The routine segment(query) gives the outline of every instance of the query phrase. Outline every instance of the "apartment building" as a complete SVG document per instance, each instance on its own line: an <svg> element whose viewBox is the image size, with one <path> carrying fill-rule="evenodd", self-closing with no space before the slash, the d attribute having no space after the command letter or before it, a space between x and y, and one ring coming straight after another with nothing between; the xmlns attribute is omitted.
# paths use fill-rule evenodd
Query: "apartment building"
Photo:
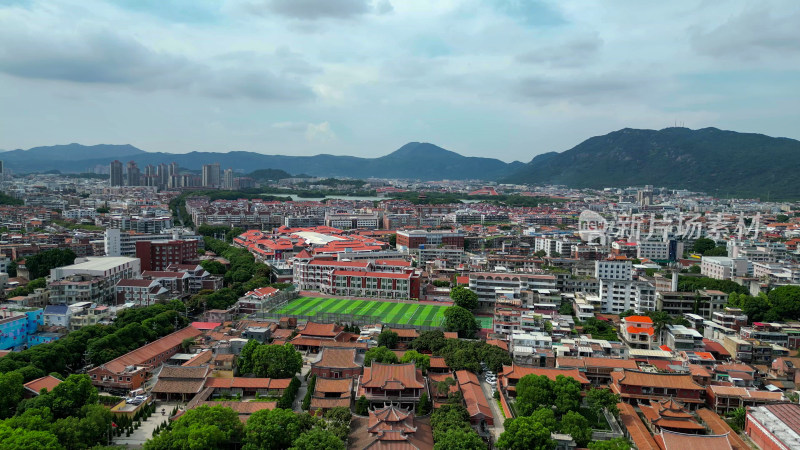
<svg viewBox="0 0 800 450"><path fill-rule="evenodd" d="M541 289L556 289L556 277L548 274L534 274L499 272L472 272L469 276L469 289L478 295L479 303L486 308L492 309L498 297L502 297L506 299L516 299L521 301L522 291L533 291Z"/></svg>
<svg viewBox="0 0 800 450"><path fill-rule="evenodd" d="M723 292L715 290L700 290L696 292L656 292L656 305L658 310L666 312L674 316L681 316L692 313L697 314L706 319L712 319L714 314L718 312L723 311L728 302L728 295Z"/></svg>
<svg viewBox="0 0 800 450"><path fill-rule="evenodd" d="M136 242L136 257L141 260L141 270L147 270L162 271L172 264L183 264L188 263L192 260L197 260L198 241L193 239L187 240L168 240L152 241L144 240Z"/></svg>
<svg viewBox="0 0 800 450"><path fill-rule="evenodd" d="M747 259L743 258L719 257L713 257L703 256L701 262L701 275L720 280L729 280L736 277L742 277L747 276L750 272L750 265Z"/></svg>
<svg viewBox="0 0 800 450"><path fill-rule="evenodd" d="M601 280L617 280L628 281L633 279L632 261L600 260L601 261L595 261L595 272L594 277Z"/></svg>
<svg viewBox="0 0 800 450"><path fill-rule="evenodd" d="M599 297L601 306L601 310L605 313L618 314L628 310L632 310L638 313L656 310L656 290L650 283L643 281L632 281L609 279L600 279Z"/></svg>
<svg viewBox="0 0 800 450"><path fill-rule="evenodd" d="M158 281L143 279L123 279L118 282L115 288L116 300L116 304L132 303L136 306L150 306L158 302L166 301L169 297L169 291L161 285Z"/></svg>
<svg viewBox="0 0 800 450"><path fill-rule="evenodd" d="M420 246L437 246L441 245L448 246L453 246L457 248L464 248L464 233L457 231L436 231L416 230L406 231L402 230L397 232L397 237L396 246L398 250L403 251L420 248Z"/></svg>

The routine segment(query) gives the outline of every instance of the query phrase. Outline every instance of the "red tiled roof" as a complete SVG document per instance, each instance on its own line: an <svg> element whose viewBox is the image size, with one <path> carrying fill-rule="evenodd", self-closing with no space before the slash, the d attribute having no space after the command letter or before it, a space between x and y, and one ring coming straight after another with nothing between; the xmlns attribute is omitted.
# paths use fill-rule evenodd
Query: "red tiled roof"
<svg viewBox="0 0 800 450"><path fill-rule="evenodd" d="M502 376L512 379L520 379L525 376L531 374L539 376L545 375L552 380L555 381L558 375L562 375L567 377L571 377L578 381L583 385L588 385L590 382L583 373L576 369L543 368L537 367L528 367L515 364L511 366L503 366Z"/></svg>
<svg viewBox="0 0 800 450"><path fill-rule="evenodd" d="M322 394L329 393L341 393L349 396L352 389L353 379L349 378L330 378L316 377L314 394L318 393Z"/></svg>
<svg viewBox="0 0 800 450"><path fill-rule="evenodd" d="M222 325L222 323L220 322L193 322L192 321L191 326L199 330L212 330Z"/></svg>
<svg viewBox="0 0 800 450"><path fill-rule="evenodd" d="M656 440L659 441L664 450L733 450L727 434L719 435L702 435L678 433L666 430L662 430L660 434L656 436Z"/></svg>
<svg viewBox="0 0 800 450"><path fill-rule="evenodd" d="M652 324L653 323L651 318L646 316L629 316L623 319L626 322L644 323L648 323Z"/></svg>
<svg viewBox="0 0 800 450"><path fill-rule="evenodd" d="M488 402L477 377L474 373L464 370L460 370L456 372L456 378L461 390L468 411L471 417L482 415L486 417L492 417L492 412Z"/></svg>
<svg viewBox="0 0 800 450"><path fill-rule="evenodd" d="M622 385L653 387L692 390L704 390L704 387L696 383L689 374L673 374L651 373L629 370L626 369L622 372L612 372L611 375L613 382Z"/></svg>
<svg viewBox="0 0 800 450"><path fill-rule="evenodd" d="M417 330L413 328L389 328L389 330L395 333L402 338L416 338L420 336Z"/></svg>
<svg viewBox="0 0 800 450"><path fill-rule="evenodd" d="M651 336L654 335L654 329L652 328L647 328L632 326L628 326L627 328L627 332L631 334L638 334L643 333L647 334Z"/></svg>
<svg viewBox="0 0 800 450"><path fill-rule="evenodd" d="M397 389L416 388L421 389L425 387L424 380L422 377L421 371L417 369L413 363L403 364L383 364L374 362L371 367L366 367L362 376L361 383L363 387L381 388L388 389Z"/></svg>
<svg viewBox="0 0 800 450"><path fill-rule="evenodd" d="M402 279L410 279L413 274L411 273L378 272L362 272L354 271L338 270L334 270L332 274L340 276L364 277L379 278Z"/></svg>
<svg viewBox="0 0 800 450"><path fill-rule="evenodd" d="M630 437L638 450L660 450L658 446L643 422L639 418L632 405L622 402L617 404L620 414L620 420L627 430Z"/></svg>
<svg viewBox="0 0 800 450"><path fill-rule="evenodd" d="M322 350L320 360L311 364L315 367L349 369L362 367L355 363L356 353L356 348L326 348Z"/></svg>
<svg viewBox="0 0 800 450"><path fill-rule="evenodd" d="M241 377L236 377L232 378L206 378L205 387L216 388L222 388L231 389L235 388L250 389L261 389L280 390L288 388L292 379L251 378Z"/></svg>
<svg viewBox="0 0 800 450"><path fill-rule="evenodd" d="M507 342L497 339L487 339L486 342L488 345L492 345L500 348L507 351L509 350L509 347Z"/></svg>
<svg viewBox="0 0 800 450"><path fill-rule="evenodd" d="M305 327L298 333L302 336L329 337L334 337L340 333L341 329L336 324L332 323L325 324L312 322L308 322Z"/></svg>
<svg viewBox="0 0 800 450"><path fill-rule="evenodd" d="M172 333L164 337L112 360L92 370L104 368L113 373L120 373L124 372L126 367L131 366L146 365L147 361L170 349L180 345L183 340L189 338L194 338L202 334L199 330L191 326L189 326L181 330Z"/></svg>
<svg viewBox="0 0 800 450"><path fill-rule="evenodd" d="M36 379L28 382L23 385L24 387L37 394L44 388L48 391L51 391L62 382L62 381L55 377L49 375Z"/></svg>

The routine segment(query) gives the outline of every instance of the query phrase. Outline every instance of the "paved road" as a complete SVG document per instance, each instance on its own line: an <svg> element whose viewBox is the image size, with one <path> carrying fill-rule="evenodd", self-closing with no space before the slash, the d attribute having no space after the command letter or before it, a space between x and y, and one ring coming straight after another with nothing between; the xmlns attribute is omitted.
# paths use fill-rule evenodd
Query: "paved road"
<svg viewBox="0 0 800 450"><path fill-rule="evenodd" d="M305 397L308 387L308 383L305 377L305 375L310 371L311 365L306 363L307 359L304 359L304 365L302 369L300 374L298 375L301 381L301 385L298 391L297 395L293 404L293 410L296 412L303 412L302 407L302 402Z"/></svg>
<svg viewBox="0 0 800 450"><path fill-rule="evenodd" d="M496 442L500 435L504 432L504 428L503 424L505 419L501 410L493 396L493 392L491 386L481 377L479 377L481 386L491 408L494 420L494 426L489 428Z"/></svg>

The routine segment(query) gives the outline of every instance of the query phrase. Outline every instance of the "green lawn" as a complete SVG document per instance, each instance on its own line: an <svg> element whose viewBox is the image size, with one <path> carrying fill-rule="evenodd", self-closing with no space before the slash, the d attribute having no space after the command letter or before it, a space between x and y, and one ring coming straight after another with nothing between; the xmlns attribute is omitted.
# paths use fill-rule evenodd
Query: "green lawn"
<svg viewBox="0 0 800 450"><path fill-rule="evenodd" d="M479 323L481 328L484 329L492 329L493 327L493 318L491 317L476 317L476 318Z"/></svg>
<svg viewBox="0 0 800 450"><path fill-rule="evenodd" d="M349 299L303 297L292 301L274 312L278 314L301 315L311 318L324 313L330 313L369 316L374 317L376 322L392 324L408 324L418 326L440 326L444 318L444 310L448 307L435 305L426 305L415 303L399 303Z"/></svg>

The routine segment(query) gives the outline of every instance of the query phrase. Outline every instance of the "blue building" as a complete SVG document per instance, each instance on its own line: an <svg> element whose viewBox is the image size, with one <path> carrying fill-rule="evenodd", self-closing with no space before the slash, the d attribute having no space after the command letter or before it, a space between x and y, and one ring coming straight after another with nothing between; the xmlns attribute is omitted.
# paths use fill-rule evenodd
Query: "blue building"
<svg viewBox="0 0 800 450"><path fill-rule="evenodd" d="M41 343L51 342L59 337L58 335L44 336L37 336L38 327L43 324L43 310L39 308L26 311L21 311L3 310L0 316L0 350L20 349Z"/></svg>

